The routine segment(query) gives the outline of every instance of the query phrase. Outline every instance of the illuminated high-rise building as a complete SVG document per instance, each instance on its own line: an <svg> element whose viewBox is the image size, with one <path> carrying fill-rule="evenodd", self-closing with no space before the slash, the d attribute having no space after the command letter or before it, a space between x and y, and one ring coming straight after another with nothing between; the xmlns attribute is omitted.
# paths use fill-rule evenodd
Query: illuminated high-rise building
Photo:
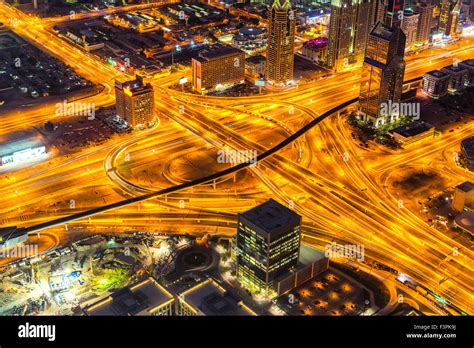
<svg viewBox="0 0 474 348"><path fill-rule="evenodd" d="M201 51L198 57L192 59L192 66L193 86L195 91L204 94L218 90L227 88L245 81L245 56L244 52L236 48L229 46L221 46L216 45L213 48Z"/></svg>
<svg viewBox="0 0 474 348"><path fill-rule="evenodd" d="M358 68L362 66L367 38L368 33L370 29L371 12L372 4L370 0L331 0L331 13L329 33L328 51L326 60L327 66L337 72L349 70L352 68Z"/></svg>
<svg viewBox="0 0 474 348"><path fill-rule="evenodd" d="M273 292L275 283L280 276L295 269L298 263L300 248L300 234L301 216L275 201L272 199L244 213L238 215L238 222L236 240L237 276L241 284L253 291L268 295Z"/></svg>
<svg viewBox="0 0 474 348"><path fill-rule="evenodd" d="M385 0L372 0L370 13L370 17L369 22L370 30L379 22L383 22L384 20L387 7L387 1Z"/></svg>
<svg viewBox="0 0 474 348"><path fill-rule="evenodd" d="M403 17L401 25L401 28L406 37L406 48L411 47L417 43L417 33L419 21L419 14L415 13L411 10L404 10Z"/></svg>
<svg viewBox="0 0 474 348"><path fill-rule="evenodd" d="M472 21L474 18L474 1L471 0L470 3L469 14Z"/></svg>
<svg viewBox="0 0 474 348"><path fill-rule="evenodd" d="M448 20L449 14L451 10L451 5L453 1L451 0L441 0L440 6L440 10L438 26L438 30L441 32L445 32L447 27Z"/></svg>
<svg viewBox="0 0 474 348"><path fill-rule="evenodd" d="M400 115L391 115L387 106L400 102L402 91L405 66L404 56L405 44L405 36L401 28L391 28L379 22L369 35L365 56L361 83L359 117L370 125L377 127L393 122Z"/></svg>
<svg viewBox="0 0 474 348"><path fill-rule="evenodd" d="M433 15L434 7L431 0L427 0L423 1L420 1L414 5L414 11L419 15L418 19L418 23L416 43L419 44L426 44L430 41L431 28L431 24L433 19Z"/></svg>
<svg viewBox="0 0 474 348"><path fill-rule="evenodd" d="M144 84L142 77L137 75L136 79L122 83L118 81L115 81L116 111L118 116L127 122L129 126L136 128L145 127L151 124L154 119L154 96L153 87L149 84Z"/></svg>
<svg viewBox="0 0 474 348"><path fill-rule="evenodd" d="M457 35L458 18L460 13L462 4L461 0L442 0L441 5L441 9L439 19L439 30L444 36L449 37L456 37Z"/></svg>
<svg viewBox="0 0 474 348"><path fill-rule="evenodd" d="M294 11L289 0L275 0L269 11L268 19L267 50L266 79L270 84L277 85L284 85L293 80L294 58L294 44L296 25L296 20ZM282 4L280 1L284 1Z"/></svg>
<svg viewBox="0 0 474 348"><path fill-rule="evenodd" d="M401 25L403 18L404 4L404 0L388 0L384 24L388 27L399 28L401 27Z"/></svg>

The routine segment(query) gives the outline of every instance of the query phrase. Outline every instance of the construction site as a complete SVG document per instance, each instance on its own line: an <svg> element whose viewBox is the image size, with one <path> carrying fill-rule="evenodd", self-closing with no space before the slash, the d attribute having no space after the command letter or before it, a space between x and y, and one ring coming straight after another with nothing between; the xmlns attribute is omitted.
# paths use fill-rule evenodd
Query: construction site
<svg viewBox="0 0 474 348"><path fill-rule="evenodd" d="M96 235L77 241L66 247L58 248L43 254L21 259L5 266L0 274L0 315L82 315L84 308L141 278L151 276L159 280L165 275L173 271L175 258L178 251L194 243L194 239L180 236L153 234L134 232L122 236Z"/></svg>

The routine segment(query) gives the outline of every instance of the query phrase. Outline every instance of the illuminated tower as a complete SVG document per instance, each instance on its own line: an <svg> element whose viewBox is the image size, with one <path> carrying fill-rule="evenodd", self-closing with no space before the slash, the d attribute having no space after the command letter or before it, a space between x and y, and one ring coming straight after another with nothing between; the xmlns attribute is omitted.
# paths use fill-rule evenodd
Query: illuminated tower
<svg viewBox="0 0 474 348"><path fill-rule="evenodd" d="M271 294L276 279L281 275L296 268L298 261L300 249L300 234L301 216L272 199L244 213L238 215L236 242L237 268L237 278L242 285L255 292L260 292L266 295Z"/></svg>
<svg viewBox="0 0 474 348"><path fill-rule="evenodd" d="M440 32L445 32L447 27L448 19L451 6L452 0L441 0L440 9L438 28Z"/></svg>
<svg viewBox="0 0 474 348"><path fill-rule="evenodd" d="M407 48L412 47L417 41L417 32L420 21L419 20L420 14L415 13L411 10L404 10L402 23L401 24L401 28L406 37L406 44Z"/></svg>
<svg viewBox="0 0 474 348"><path fill-rule="evenodd" d="M399 103L401 98L405 65L404 57L405 43L406 39L404 34L400 28L391 28L386 26L379 22L376 27L370 33L364 60L359 103L359 115L361 119L372 126L379 127L385 124L395 121L399 115L393 115L389 112L386 112L392 103Z"/></svg>
<svg viewBox="0 0 474 348"><path fill-rule="evenodd" d="M402 23L404 7L404 0L388 0L387 7L384 24L388 27L400 28Z"/></svg>
<svg viewBox="0 0 474 348"><path fill-rule="evenodd" d="M292 8L289 0L284 0L283 4L279 0L275 0L269 12L268 21L267 55L266 74L266 80L270 83L276 85L284 85L288 82L293 80L294 58L294 42L296 25L295 24L295 14Z"/></svg>
<svg viewBox="0 0 474 348"><path fill-rule="evenodd" d="M421 44L425 44L429 42L431 30L431 25L433 17L433 13L434 7L431 0L427 0L425 1L421 1L417 3L414 7L415 13L419 14L418 23L416 43Z"/></svg>
<svg viewBox="0 0 474 348"><path fill-rule="evenodd" d="M378 22L382 22L384 20L387 6L387 4L386 0L372 0L371 6L369 24L371 30Z"/></svg>
<svg viewBox="0 0 474 348"><path fill-rule="evenodd" d="M153 87L149 84L144 85L143 80L140 76L137 76L135 80L122 83L115 80L116 111L118 116L127 122L131 127L136 128L146 127L152 123L154 118L153 110L154 106L154 98Z"/></svg>
<svg viewBox="0 0 474 348"><path fill-rule="evenodd" d="M328 67L338 72L361 67L364 59L364 52L367 40L367 36L370 29L370 22L373 17L371 14L372 4L370 0L331 0L331 11L329 35L328 52L326 62Z"/></svg>
<svg viewBox="0 0 474 348"><path fill-rule="evenodd" d="M462 4L461 0L442 0L441 5L441 10L439 20L439 30L444 36L449 37L456 37L458 19L460 12Z"/></svg>

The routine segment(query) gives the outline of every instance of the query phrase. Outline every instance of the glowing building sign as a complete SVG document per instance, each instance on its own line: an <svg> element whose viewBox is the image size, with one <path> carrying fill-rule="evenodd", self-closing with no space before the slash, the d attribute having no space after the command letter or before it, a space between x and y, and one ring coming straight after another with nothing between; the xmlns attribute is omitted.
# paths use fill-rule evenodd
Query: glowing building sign
<svg viewBox="0 0 474 348"><path fill-rule="evenodd" d="M1 165L3 166L9 164L17 164L35 160L46 154L46 146L41 146L36 148L31 148L15 152L12 154L1 157Z"/></svg>

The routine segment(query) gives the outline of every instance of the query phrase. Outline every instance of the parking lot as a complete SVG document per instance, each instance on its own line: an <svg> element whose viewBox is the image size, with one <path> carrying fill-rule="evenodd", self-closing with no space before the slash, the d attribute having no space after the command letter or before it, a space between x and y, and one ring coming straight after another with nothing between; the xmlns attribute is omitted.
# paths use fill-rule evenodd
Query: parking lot
<svg viewBox="0 0 474 348"><path fill-rule="evenodd" d="M303 284L292 291L282 296L278 300L278 306L289 315L302 315L343 316L349 316L360 315L366 307L370 306L370 299L368 305L365 301L369 299L369 291L358 285L353 280L332 269L330 269L313 279Z"/></svg>
<svg viewBox="0 0 474 348"><path fill-rule="evenodd" d="M28 43L11 31L3 31L0 35L0 102L3 102L2 110L15 107L19 105L29 105L34 102L46 98L54 96L71 95L83 90L89 89L93 87L92 83L77 75L72 69L53 57L49 56L34 46Z"/></svg>

